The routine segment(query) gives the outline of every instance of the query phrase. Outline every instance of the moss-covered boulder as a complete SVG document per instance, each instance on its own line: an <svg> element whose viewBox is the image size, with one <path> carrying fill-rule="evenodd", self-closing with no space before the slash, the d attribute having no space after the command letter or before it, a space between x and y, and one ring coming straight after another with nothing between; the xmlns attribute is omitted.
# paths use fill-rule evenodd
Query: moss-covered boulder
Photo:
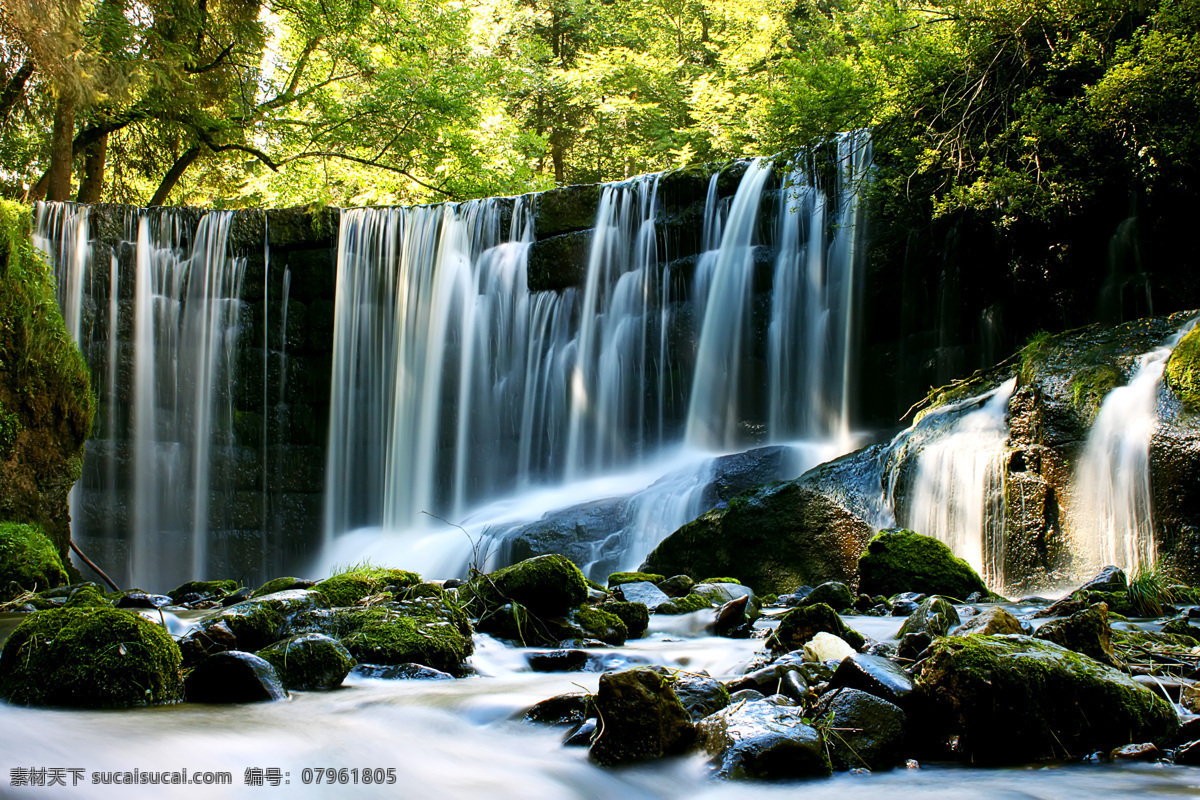
<svg viewBox="0 0 1200 800"><path fill-rule="evenodd" d="M287 698L287 692L272 664L257 655L240 651L226 651L207 658L187 673L184 684L185 697L189 702L204 703L236 703L267 702Z"/></svg>
<svg viewBox="0 0 1200 800"><path fill-rule="evenodd" d="M621 617L601 607L581 606L570 613L568 620L582 631L586 638L596 639L617 647L624 644L629 635L627 627Z"/></svg>
<svg viewBox="0 0 1200 800"><path fill-rule="evenodd" d="M967 562L955 556L948 546L936 539L905 529L882 530L870 540L858 561L859 591L864 594L890 596L904 592L915 592L931 595L942 595L962 600L977 592L987 595L988 591L984 581Z"/></svg>
<svg viewBox="0 0 1200 800"><path fill-rule="evenodd" d="M55 547L36 524L0 523L0 603L27 592L37 592L62 585L68 581L67 572Z"/></svg>
<svg viewBox="0 0 1200 800"><path fill-rule="evenodd" d="M279 577L266 582L251 594L252 597L258 597L284 591L299 589L307 589L311 588L316 584L313 581L291 577Z"/></svg>
<svg viewBox="0 0 1200 800"><path fill-rule="evenodd" d="M820 632L826 632L838 637L857 650L861 650L865 643L863 636L846 625L832 608L824 603L792 609L781 618L778 626L768 639L768 647L777 654L801 649Z"/></svg>
<svg viewBox="0 0 1200 800"><path fill-rule="evenodd" d="M798 480L768 485L731 499L726 507L711 510L671 534L651 552L641 570L668 575L681 573L697 577L734 574L760 595L788 593L800 585L816 585L831 580L854 584L857 559L874 530L838 495L824 486L824 473L807 474Z"/></svg>
<svg viewBox="0 0 1200 800"><path fill-rule="evenodd" d="M607 584L610 589L623 584L638 582L646 582L657 584L665 580L664 576L659 574L638 572L616 572L609 575Z"/></svg>
<svg viewBox="0 0 1200 800"><path fill-rule="evenodd" d="M214 580L212 581L189 581L168 592L168 596L176 603L189 602L200 600L222 599L240 588L240 584L233 580Z"/></svg>
<svg viewBox="0 0 1200 800"><path fill-rule="evenodd" d="M646 632L649 622L649 610L644 604L636 602L614 601L609 600L598 607L604 611L619 617L625 623L629 640L642 637Z"/></svg>
<svg viewBox="0 0 1200 800"><path fill-rule="evenodd" d="M464 662L472 653L471 625L462 611L443 599L430 597L361 608L342 608L335 611L335 629L337 637L358 662L387 665L415 663L460 676L464 673Z"/></svg>
<svg viewBox="0 0 1200 800"><path fill-rule="evenodd" d="M364 598L386 593L390 594L421 583L420 575L402 570L366 566L353 569L330 577L317 583L314 588L324 594L334 607L351 606Z"/></svg>
<svg viewBox="0 0 1200 800"><path fill-rule="evenodd" d="M603 765L613 765L661 757L686 751L694 739L694 729L689 714L673 691L671 677L653 669L639 668L601 675L594 703L603 726L591 746L589 754L592 760Z"/></svg>
<svg viewBox="0 0 1200 800"><path fill-rule="evenodd" d="M15 704L88 708L122 707L175 702L182 697L180 648L163 628L133 613L108 607L55 609L31 613L10 635L0 656L0 696Z"/></svg>
<svg viewBox="0 0 1200 800"><path fill-rule="evenodd" d="M1020 763L1038 759L1067 758L1100 750L1105 752L1131 742L1153 742L1165 746L1179 725L1171 705L1121 672L1055 644L1025 635L951 637L935 640L918 682L932 712L938 737L946 742L956 738L955 754L977 763Z"/></svg>
<svg viewBox="0 0 1200 800"><path fill-rule="evenodd" d="M75 588L68 597L64 607L71 608L111 607L113 603L107 598L105 594L96 584L86 583Z"/></svg>
<svg viewBox="0 0 1200 800"><path fill-rule="evenodd" d="M1034 637L1058 644L1072 651L1077 652L1114 667L1122 666L1115 656L1112 644L1111 630L1108 619L1108 607L1103 603L1097 603L1064 618L1048 621L1035 631Z"/></svg>
<svg viewBox="0 0 1200 800"><path fill-rule="evenodd" d="M1165 383L1179 398L1184 408L1191 413L1200 412L1200 326L1194 328L1183 337L1172 351L1165 368L1164 375Z"/></svg>
<svg viewBox="0 0 1200 800"><path fill-rule="evenodd" d="M31 242L31 216L29 207L0 199L0 520L37 523L65 563L70 539L68 493L81 475L84 448L98 405L84 359L65 324L57 302L55 277Z"/></svg>
<svg viewBox="0 0 1200 800"><path fill-rule="evenodd" d="M710 755L717 777L728 779L790 779L831 775L832 767L824 738L806 719L802 708L779 706L761 699L747 702L738 702L711 715L697 723L700 744Z"/></svg>
<svg viewBox="0 0 1200 800"><path fill-rule="evenodd" d="M563 555L551 554L532 558L475 578L469 582L462 593L472 614L481 616L494 609L508 603L518 604L536 616L544 618L562 616L583 603L588 598L588 584L579 568Z"/></svg>
<svg viewBox="0 0 1200 800"><path fill-rule="evenodd" d="M274 643L258 651L257 655L273 665L281 681L288 690L324 690L338 688L357 662L343 644L329 636L313 633L291 637Z"/></svg>
<svg viewBox="0 0 1200 800"><path fill-rule="evenodd" d="M902 638L907 635L925 633L932 638L947 635L951 629L959 625L960 619L953 605L944 597L934 596L925 599L905 620L896 636Z"/></svg>

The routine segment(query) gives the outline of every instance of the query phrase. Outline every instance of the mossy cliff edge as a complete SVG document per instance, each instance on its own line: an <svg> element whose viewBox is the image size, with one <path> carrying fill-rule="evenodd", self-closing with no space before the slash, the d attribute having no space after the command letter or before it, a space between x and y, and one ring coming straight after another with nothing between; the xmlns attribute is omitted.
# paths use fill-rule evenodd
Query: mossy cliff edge
<svg viewBox="0 0 1200 800"><path fill-rule="evenodd" d="M39 524L65 561L70 538L67 495L81 473L84 445L90 433L97 404L84 358L68 332L56 300L54 277L31 243L31 220L28 207L0 200L0 520Z"/></svg>

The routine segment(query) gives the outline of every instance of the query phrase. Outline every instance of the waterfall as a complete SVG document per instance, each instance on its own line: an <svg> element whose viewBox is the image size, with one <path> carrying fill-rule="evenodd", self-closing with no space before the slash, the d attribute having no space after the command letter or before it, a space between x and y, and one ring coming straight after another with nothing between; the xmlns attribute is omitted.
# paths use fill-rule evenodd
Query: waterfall
<svg viewBox="0 0 1200 800"><path fill-rule="evenodd" d="M98 543L111 558L123 553L124 566L113 569L128 583L161 588L205 575L209 567L211 518L229 503L228 473L211 469L215 449L231 445L241 289L245 261L228 255L231 212L210 212L194 223L188 212L132 210L125 215L125 239L109 257L105 277L92 262L87 206L41 203L35 211L35 239L54 268L66 318L93 371L102 411L85 459L85 477L72 493L72 536L86 547ZM122 299L119 251L132 248L132 297ZM81 508L80 492L88 490L103 497L103 508Z"/></svg>
<svg viewBox="0 0 1200 800"><path fill-rule="evenodd" d="M967 561L994 589L1003 588L1005 542L1005 447L1008 436L1007 407L1016 385L1015 378L978 397L931 411L910 429L898 435L891 446L893 459L887 476L889 501L900 525L945 542L955 554ZM905 470L910 471L906 504L898 503L897 488ZM915 449L915 464L902 456Z"/></svg>
<svg viewBox="0 0 1200 800"><path fill-rule="evenodd" d="M1194 323L1189 323L1161 346L1140 356L1128 384L1111 390L1104 398L1091 428L1072 482L1071 523L1073 547L1078 575L1090 575L1103 566L1115 565L1132 572L1153 565L1157 557L1152 508L1149 464L1150 444L1158 423L1157 409L1163 373L1171 352Z"/></svg>

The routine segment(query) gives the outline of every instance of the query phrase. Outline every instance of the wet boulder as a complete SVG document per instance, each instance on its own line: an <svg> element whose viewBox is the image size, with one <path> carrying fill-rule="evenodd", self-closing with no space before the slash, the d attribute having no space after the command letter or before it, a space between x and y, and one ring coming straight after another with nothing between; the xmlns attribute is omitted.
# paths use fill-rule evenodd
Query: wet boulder
<svg viewBox="0 0 1200 800"><path fill-rule="evenodd" d="M563 555L551 554L532 558L476 578L460 590L472 614L481 616L490 610L508 603L519 604L537 617L561 617L588 599L588 584L579 568Z"/></svg>
<svg viewBox="0 0 1200 800"><path fill-rule="evenodd" d="M52 609L29 614L6 640L0 659L0 696L17 705L89 708L124 707L175 702L182 697L180 649L170 635L160 626L130 612L109 607Z"/></svg>
<svg viewBox="0 0 1200 800"><path fill-rule="evenodd" d="M980 763L1020 763L1038 759L1063 758L1112 749L1133 742L1168 743L1179 725L1171 705L1121 672L1058 645L1025 635L951 637L935 640L918 682L939 740L953 744L952 751L961 758Z"/></svg>
<svg viewBox="0 0 1200 800"><path fill-rule="evenodd" d="M861 649L865 643L863 636L847 626L832 608L824 604L816 604L793 609L782 616L776 630L769 638L767 643L772 652L777 654L800 649L818 633L823 631L837 636L845 641L856 650Z"/></svg>
<svg viewBox="0 0 1200 800"><path fill-rule="evenodd" d="M548 673L581 671L588 665L589 657L587 651L572 649L561 649L559 650L531 653L525 658L532 672Z"/></svg>
<svg viewBox="0 0 1200 800"><path fill-rule="evenodd" d="M621 617L599 607L581 606L571 611L567 618L569 623L578 629L577 638L595 639L613 646L622 646L628 637L628 630Z"/></svg>
<svg viewBox="0 0 1200 800"><path fill-rule="evenodd" d="M690 716L673 690L671 678L653 669L639 668L602 675L594 702L603 726L598 736L593 740L589 753L591 759L597 763L608 766L685 752L692 743L695 733Z"/></svg>
<svg viewBox="0 0 1200 800"><path fill-rule="evenodd" d="M279 641L258 651L257 655L272 664L284 686L289 690L324 690L338 688L357 663L343 644L330 637L314 633L300 635Z"/></svg>
<svg viewBox="0 0 1200 800"><path fill-rule="evenodd" d="M1050 620L1037 629L1034 637L1055 643L1075 652L1082 654L1114 667L1121 666L1115 654L1112 644L1112 632L1108 620L1108 607L1103 603L1098 603L1062 619Z"/></svg>
<svg viewBox="0 0 1200 800"><path fill-rule="evenodd" d="M841 662L829 681L829 690L844 688L859 690L881 698L901 707L906 706L914 690L914 682L911 676L899 665L885 657L866 654L854 654Z"/></svg>
<svg viewBox="0 0 1200 800"><path fill-rule="evenodd" d="M693 721L697 721L724 708L729 704L730 693L722 683L712 678L705 672L697 673L678 673L671 688Z"/></svg>
<svg viewBox="0 0 1200 800"><path fill-rule="evenodd" d="M849 586L839 581L830 581L817 586L800 601L801 605L811 605L823 603L840 612L846 610L854 604L854 595Z"/></svg>
<svg viewBox="0 0 1200 800"><path fill-rule="evenodd" d="M240 589L238 581L228 580L217 580L215 581L188 581L167 593L175 604L214 600L219 600Z"/></svg>
<svg viewBox="0 0 1200 800"><path fill-rule="evenodd" d="M1026 632L1020 620L1001 607L994 606L984 609L978 614L961 624L954 632L956 636L979 635L1017 634L1022 634Z"/></svg>
<svg viewBox="0 0 1200 800"><path fill-rule="evenodd" d="M614 572L609 575L607 584L610 589L626 584L637 583L649 583L653 585L661 582L665 579L663 575L639 572Z"/></svg>
<svg viewBox="0 0 1200 800"><path fill-rule="evenodd" d="M639 602L617 601L608 601L600 605L599 609L620 618L627 628L627 638L632 639L641 638L646 632L649 622L650 611L645 604Z"/></svg>
<svg viewBox="0 0 1200 800"><path fill-rule="evenodd" d="M685 597L690 593L696 582L690 577L686 575L675 575L658 583L658 588L672 598Z"/></svg>
<svg viewBox="0 0 1200 800"><path fill-rule="evenodd" d="M1123 570L1118 567L1109 565L1103 568L1100 573L1079 587L1076 591L1091 592L1126 592L1128 588L1128 582L1127 577Z"/></svg>
<svg viewBox="0 0 1200 800"><path fill-rule="evenodd" d="M454 675L419 664L406 663L394 665L359 664L351 670L351 674L363 678L385 680L455 680Z"/></svg>
<svg viewBox="0 0 1200 800"><path fill-rule="evenodd" d="M856 571L856 560L874 529L838 495L806 477L765 486L731 499L727 506L709 511L671 534L652 551L642 568L655 573L700 575L735 574L758 594L782 594L801 584L817 584L832 580L853 583Z"/></svg>
<svg viewBox="0 0 1200 800"><path fill-rule="evenodd" d="M365 598L386 594L392 594L420 583L420 575L403 570L373 567L361 567L329 577L317 583L313 589L324 594L332 607L342 607L354 605Z"/></svg>
<svg viewBox="0 0 1200 800"><path fill-rule="evenodd" d="M898 633L898 638L913 634L926 633L932 637L945 636L949 631L960 623L960 619L952 604L944 598L939 596L933 596L923 601L911 615L905 620Z"/></svg>
<svg viewBox="0 0 1200 800"><path fill-rule="evenodd" d="M36 592L64 585L68 580L67 572L53 544L36 524L0 523L0 601L9 600L26 592Z"/></svg>
<svg viewBox="0 0 1200 800"><path fill-rule="evenodd" d="M415 663L460 676L464 673L464 662L473 652L471 625L463 613L444 598L432 596L401 602L361 608L336 609L335 614L335 628L337 636L353 657L360 662L389 665Z"/></svg>
<svg viewBox="0 0 1200 800"><path fill-rule="evenodd" d="M948 546L936 539L905 529L891 529L881 531L869 541L858 562L859 591L871 595L891 596L903 592L918 592L930 595L938 594L962 600L976 592L987 594L988 590L982 579L967 562L953 555Z"/></svg>
<svg viewBox="0 0 1200 800"><path fill-rule="evenodd" d="M189 672L184 685L186 698L189 702L204 703L247 703L279 700L288 697L275 669L270 663L256 655L238 651L227 651L207 658Z"/></svg>
<svg viewBox="0 0 1200 800"><path fill-rule="evenodd" d="M580 693L571 693L552 697L537 703L526 711L522 718L527 722L552 725L579 725L587 719L595 716L596 712L595 699L592 695Z"/></svg>
<svg viewBox="0 0 1200 800"><path fill-rule="evenodd" d="M252 593L251 597L258 597L285 591L299 589L309 589L315 586L314 581L291 577L279 577L266 582Z"/></svg>
<svg viewBox="0 0 1200 800"><path fill-rule="evenodd" d="M613 593L623 601L642 604L652 613L658 610L660 606L671 601L671 598L654 584L646 581L633 581L619 585Z"/></svg>
<svg viewBox="0 0 1200 800"><path fill-rule="evenodd" d="M827 695L820 705L821 713L830 715L828 742L832 764L839 770L859 768L878 770L893 767L903 759L904 750L906 715L900 707L874 694L851 688L845 688Z"/></svg>
<svg viewBox="0 0 1200 800"><path fill-rule="evenodd" d="M710 756L718 777L728 779L786 779L827 776L833 771L822 735L806 721L803 710L797 707L782 706L761 700L750 700L729 706L696 723L699 744Z"/></svg>
<svg viewBox="0 0 1200 800"><path fill-rule="evenodd" d="M855 650L842 639L832 634L824 632L818 632L802 649L804 661L821 662L841 662L854 654Z"/></svg>

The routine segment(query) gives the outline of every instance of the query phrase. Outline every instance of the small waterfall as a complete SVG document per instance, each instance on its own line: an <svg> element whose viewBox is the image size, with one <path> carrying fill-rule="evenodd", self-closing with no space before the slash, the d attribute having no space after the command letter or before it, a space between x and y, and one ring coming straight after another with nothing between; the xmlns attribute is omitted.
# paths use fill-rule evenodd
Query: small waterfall
<svg viewBox="0 0 1200 800"><path fill-rule="evenodd" d="M1115 565L1133 573L1155 563L1157 556L1152 509L1149 463L1150 443L1158 423L1157 410L1163 373L1172 350L1194 323L1190 323L1159 347L1140 356L1128 385L1112 389L1104 398L1088 436L1074 477L1070 520L1077 573L1089 575L1105 565Z"/></svg>
<svg viewBox="0 0 1200 800"><path fill-rule="evenodd" d="M1015 377L985 395L932 411L893 441L891 467L888 473L888 499L901 525L945 542L955 554L967 561L992 588L1001 589L1004 577L1005 529L1005 447L1008 436L1007 407L1016 385ZM898 502L898 483L903 469L910 471L906 502ZM901 455L916 448L915 464Z"/></svg>

